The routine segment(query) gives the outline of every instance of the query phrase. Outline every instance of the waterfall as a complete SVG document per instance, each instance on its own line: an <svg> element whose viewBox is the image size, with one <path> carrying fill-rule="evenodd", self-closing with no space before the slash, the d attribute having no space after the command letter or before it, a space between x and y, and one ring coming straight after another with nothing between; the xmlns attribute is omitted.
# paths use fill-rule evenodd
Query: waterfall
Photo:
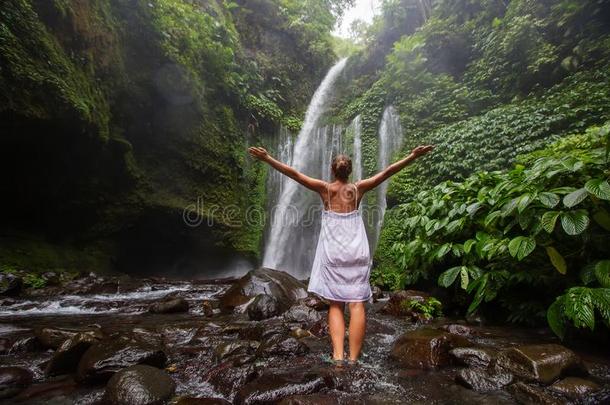
<svg viewBox="0 0 610 405"><path fill-rule="evenodd" d="M382 170L390 164L394 153L400 150L402 143L403 134L398 113L393 106L388 106L384 111L379 129L378 146L378 169ZM389 180L387 180L377 187L377 209L375 210L373 244L373 251L379 239L381 228L387 205L386 196Z"/></svg>
<svg viewBox="0 0 610 405"><path fill-rule="evenodd" d="M315 251L316 237L319 231L319 217L322 206L318 195L289 178L285 177L280 180L279 196L276 203L270 211L271 222L263 259L263 267L282 270L300 278L306 278L309 274ZM319 120L326 110L328 100L332 93L332 87L345 66L347 58L341 60L331 68L313 96L305 116L305 120L292 149L292 166L297 170L310 176L330 180L330 160L333 154L342 151L341 127L335 126L318 128Z"/></svg>
<svg viewBox="0 0 610 405"><path fill-rule="evenodd" d="M347 129L347 132L353 136L353 147L352 164L353 172L352 176L354 182L362 179L362 160L361 137L361 117L359 114L352 122Z"/></svg>

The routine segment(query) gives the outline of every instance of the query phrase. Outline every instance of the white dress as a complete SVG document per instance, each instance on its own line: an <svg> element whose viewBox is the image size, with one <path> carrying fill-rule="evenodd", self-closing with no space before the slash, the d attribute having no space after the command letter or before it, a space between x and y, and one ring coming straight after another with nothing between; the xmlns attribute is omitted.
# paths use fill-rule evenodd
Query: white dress
<svg viewBox="0 0 610 405"><path fill-rule="evenodd" d="M351 302L368 301L372 295L369 279L372 264L366 231L361 213L358 209L347 213L340 213L328 210L322 210L321 227L309 283L307 290L327 299L345 302Z"/></svg>

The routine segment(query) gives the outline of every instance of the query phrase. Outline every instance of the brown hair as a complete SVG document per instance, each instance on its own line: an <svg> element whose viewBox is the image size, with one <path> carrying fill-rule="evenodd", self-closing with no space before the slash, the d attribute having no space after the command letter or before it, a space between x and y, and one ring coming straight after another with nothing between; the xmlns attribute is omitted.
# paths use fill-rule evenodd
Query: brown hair
<svg viewBox="0 0 610 405"><path fill-rule="evenodd" d="M350 158L346 155L340 154L335 157L332 162L331 168L333 173L335 177L341 180L347 181L348 178L352 171L352 163Z"/></svg>

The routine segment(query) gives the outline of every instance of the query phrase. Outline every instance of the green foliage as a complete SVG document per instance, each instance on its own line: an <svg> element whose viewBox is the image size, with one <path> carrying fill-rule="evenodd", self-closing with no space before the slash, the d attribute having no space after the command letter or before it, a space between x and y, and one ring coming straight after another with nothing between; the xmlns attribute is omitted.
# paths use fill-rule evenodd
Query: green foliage
<svg viewBox="0 0 610 405"><path fill-rule="evenodd" d="M32 288L36 289L43 288L46 284L46 280L39 275L34 273L28 273L23 277L23 281L26 286Z"/></svg>
<svg viewBox="0 0 610 405"><path fill-rule="evenodd" d="M398 175L393 188L394 194L403 201L408 200L418 192L444 180L459 180L478 170L498 170L509 166L519 155L539 149L545 144L561 135L576 131L584 131L586 127L610 119L610 75L598 71L574 75L561 84L548 91L544 96L496 108L482 115L443 127L409 143L411 147L417 143L436 144L435 152L424 157L416 164L406 168Z"/></svg>
<svg viewBox="0 0 610 405"><path fill-rule="evenodd" d="M402 311L407 312L412 311L420 314L426 319L433 319L431 318L442 316L442 304L439 300L434 297L428 297L422 302L415 300L408 300L401 302Z"/></svg>
<svg viewBox="0 0 610 405"><path fill-rule="evenodd" d="M528 166L519 164L509 171L478 172L460 183L449 181L442 182L431 189L419 192L412 201L394 208L388 225L392 231L383 242L392 244L384 263L392 261L395 268L406 272L411 283L430 274L438 274L438 284L444 287L453 285L474 295L468 312L474 312L482 303L497 300L507 305L516 305L504 297L539 284L544 290L541 300L551 291L560 293L562 286L578 285L580 281L575 270L583 260L601 259L610 240L610 233L597 213L607 213L610 209L610 194L607 189L607 166L605 160L605 149L601 143L605 128L592 128L584 135L576 135L553 144L543 152L535 152L535 160L528 156L520 157ZM606 287L610 281L609 261L600 261L592 271L601 286ZM597 148L572 149L565 145L575 145L577 141ZM568 318L579 328L583 323L571 312ZM578 294L565 299L567 303L589 295ZM540 314L539 308L530 305L529 309ZM510 318L514 320L525 318L523 314ZM586 317L586 325L591 326L591 319Z"/></svg>

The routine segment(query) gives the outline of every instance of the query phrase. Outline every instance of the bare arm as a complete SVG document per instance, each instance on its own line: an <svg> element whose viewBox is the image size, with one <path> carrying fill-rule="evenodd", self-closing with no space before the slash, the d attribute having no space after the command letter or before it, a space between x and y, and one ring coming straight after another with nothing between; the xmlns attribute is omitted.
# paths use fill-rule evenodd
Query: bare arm
<svg viewBox="0 0 610 405"><path fill-rule="evenodd" d="M397 173L417 158L431 151L434 147L433 145L417 146L408 156L390 165L380 172L369 178L363 180L358 183L358 190L360 194L362 194L376 187L393 175Z"/></svg>
<svg viewBox="0 0 610 405"><path fill-rule="evenodd" d="M247 150L252 156L267 163L272 167L288 177L289 177L310 189L319 193L325 190L326 186L326 182L305 175L292 167L277 160L270 156L264 148L258 147L251 147Z"/></svg>

